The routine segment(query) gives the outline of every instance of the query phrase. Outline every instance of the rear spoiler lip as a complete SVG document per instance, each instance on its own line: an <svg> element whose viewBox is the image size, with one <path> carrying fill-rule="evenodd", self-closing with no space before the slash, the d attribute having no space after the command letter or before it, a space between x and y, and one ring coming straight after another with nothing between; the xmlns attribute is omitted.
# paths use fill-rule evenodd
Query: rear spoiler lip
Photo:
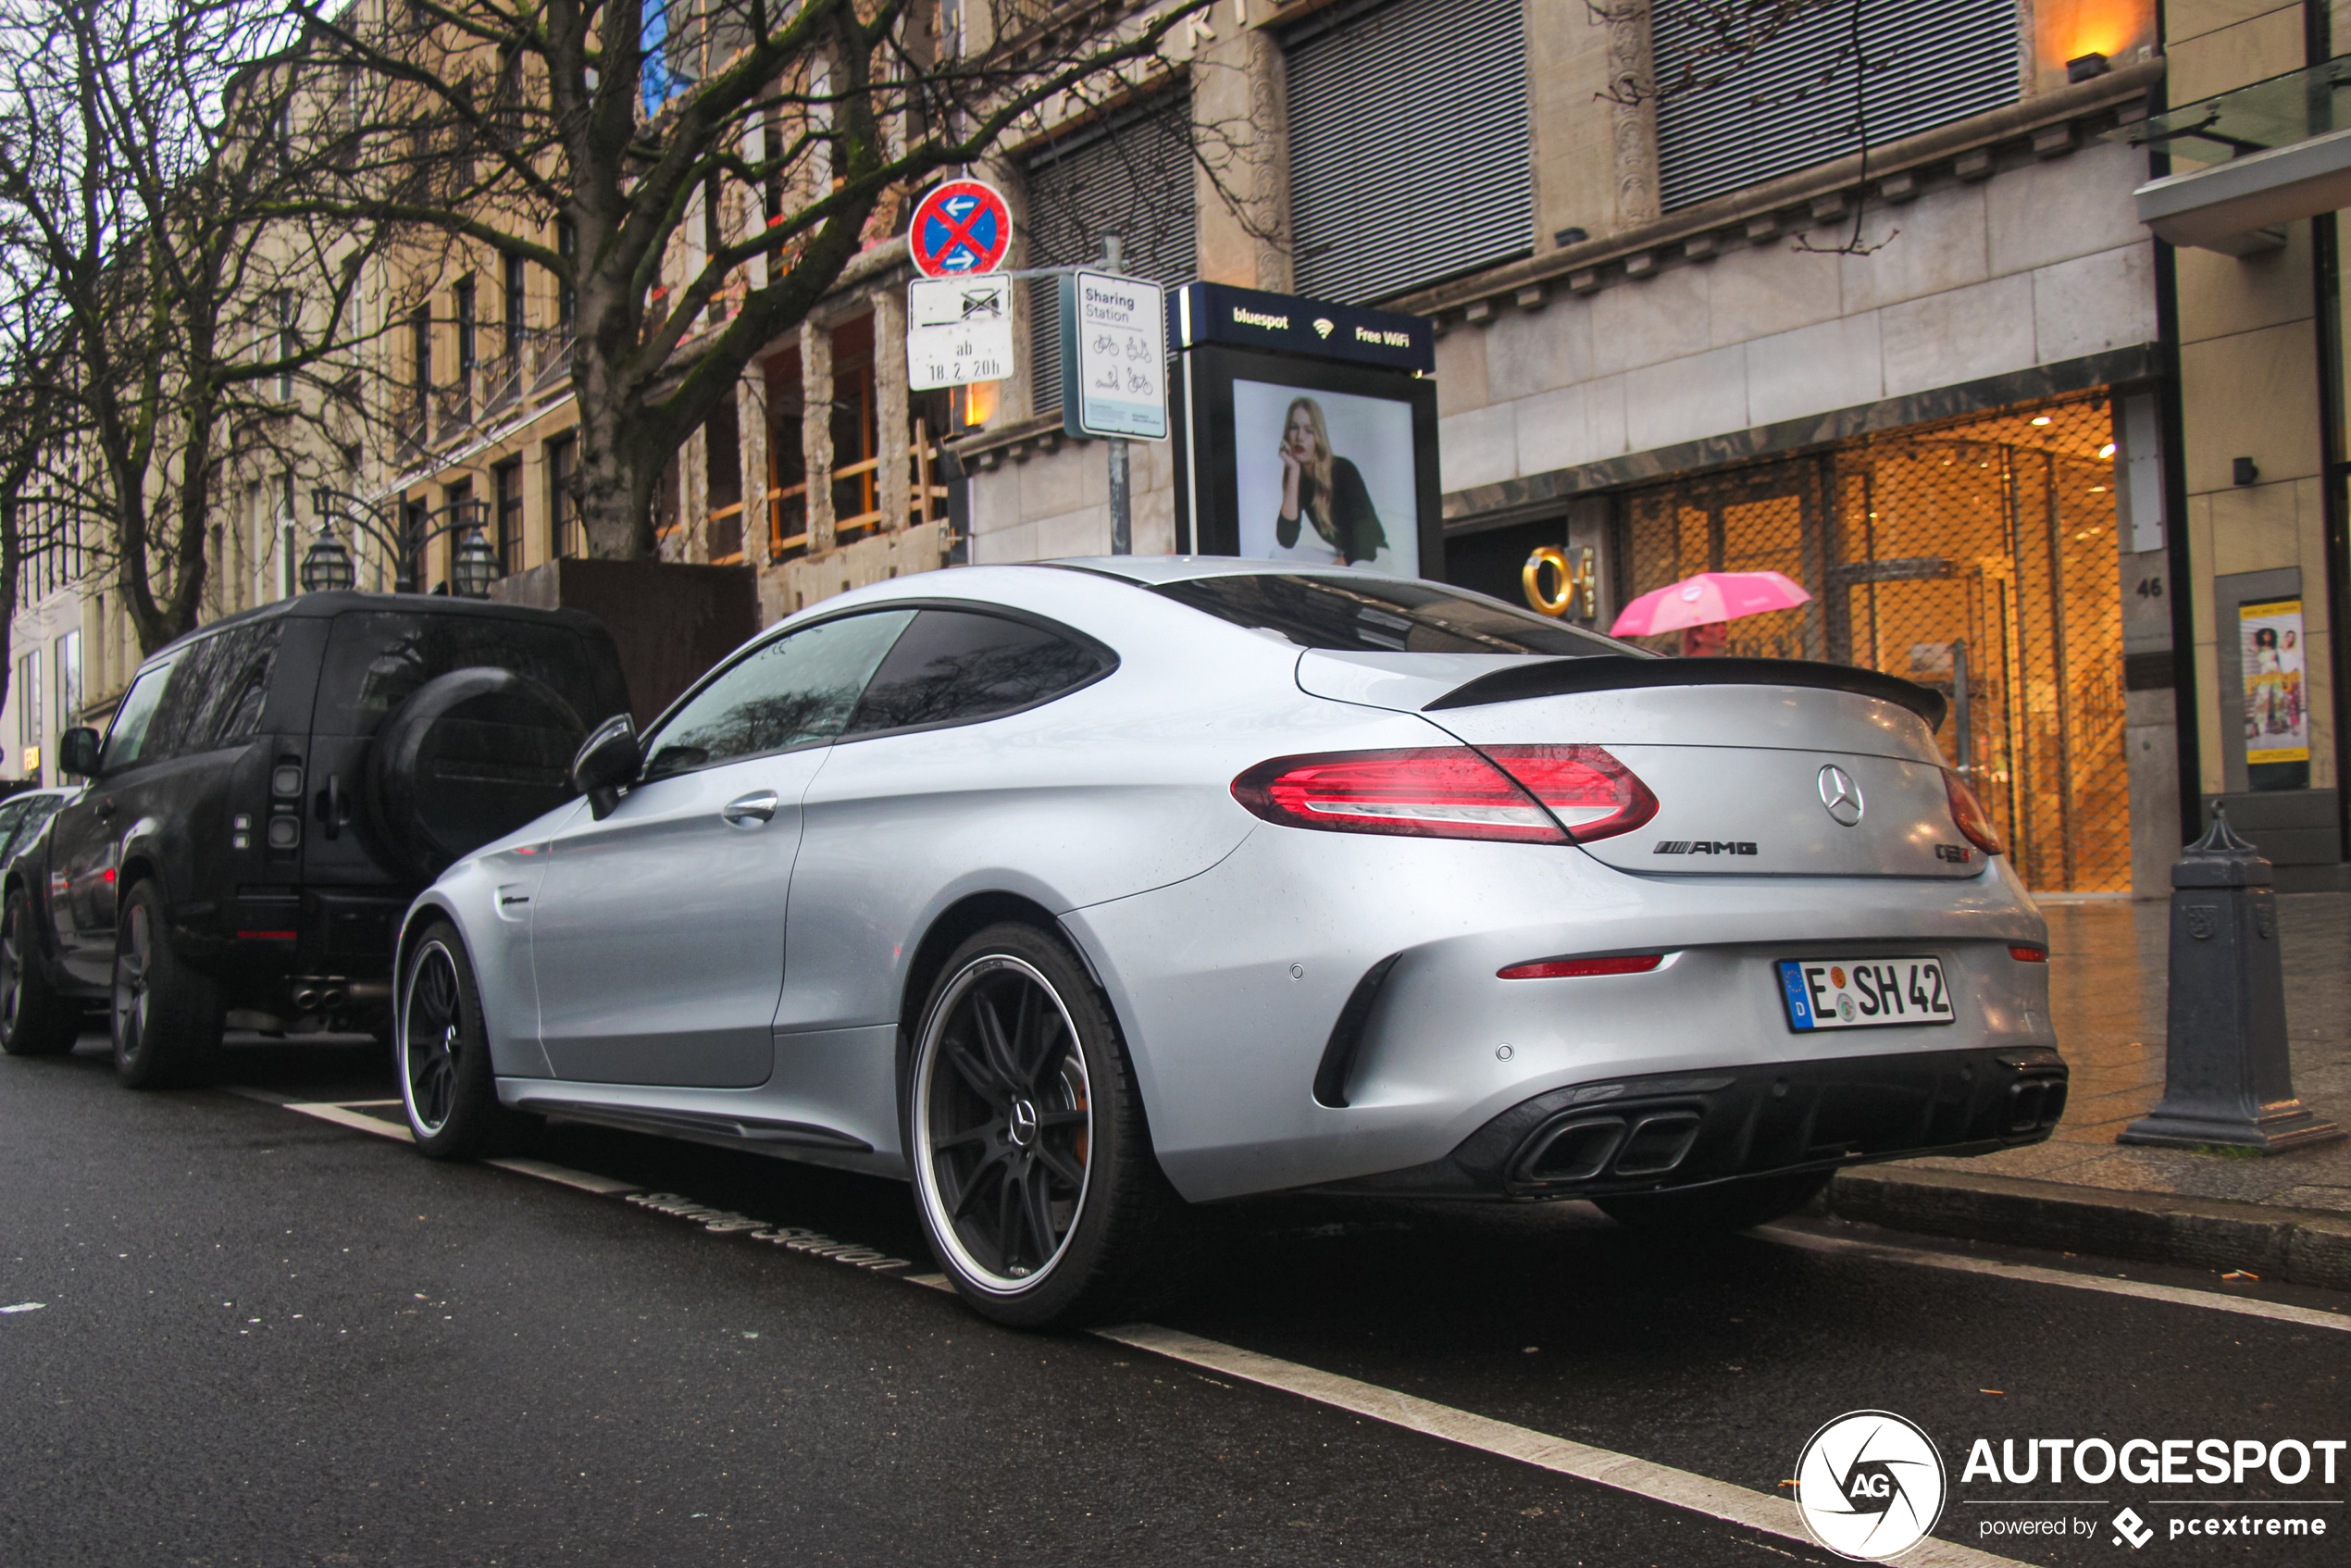
<svg viewBox="0 0 2351 1568"><path fill-rule="evenodd" d="M1880 671L1824 662L1743 657L1639 658L1618 655L1570 657L1493 671L1472 679L1424 705L1424 713L1540 697L1595 691L1676 686L1778 686L1837 691L1895 703L1917 715L1933 729L1939 729L1948 707L1943 694L1929 688Z"/></svg>

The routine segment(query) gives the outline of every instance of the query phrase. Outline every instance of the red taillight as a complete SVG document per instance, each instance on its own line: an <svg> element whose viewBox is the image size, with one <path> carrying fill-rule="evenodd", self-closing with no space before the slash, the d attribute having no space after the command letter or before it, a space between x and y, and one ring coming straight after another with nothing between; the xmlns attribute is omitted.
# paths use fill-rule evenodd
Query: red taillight
<svg viewBox="0 0 2351 1568"><path fill-rule="evenodd" d="M1988 855L2004 855L2006 846L1989 815L1971 788L1956 772L1947 769L1945 775L1950 814L1957 828L1972 842Z"/></svg>
<svg viewBox="0 0 2351 1568"><path fill-rule="evenodd" d="M1463 747L1403 749L1286 757L1262 764L1235 779L1231 792L1249 810L1272 822L1328 830L1552 843L1568 841L1555 821L1522 787L1475 751Z"/></svg>
<svg viewBox="0 0 2351 1568"><path fill-rule="evenodd" d="M1641 782L1606 752L1597 747L1417 748L1291 756L1263 763L1234 780L1231 792L1250 812L1275 823L1329 830L1549 843L1601 838L1635 828L1656 813L1657 801Z"/></svg>
<svg viewBox="0 0 2351 1568"><path fill-rule="evenodd" d="M2019 962L2046 964L2047 954L2044 949L2023 945L2010 945L2009 951L2012 959Z"/></svg>
<svg viewBox="0 0 2351 1568"><path fill-rule="evenodd" d="M1529 979L1645 973L1657 969L1661 963L1661 953L1614 957L1555 959L1520 964L1504 967L1497 972L1498 977L1507 979Z"/></svg>
<svg viewBox="0 0 2351 1568"><path fill-rule="evenodd" d="M1486 754L1544 803L1574 840L1583 843L1636 829L1654 816L1660 803L1648 789L1605 749L1595 746L1486 747Z"/></svg>

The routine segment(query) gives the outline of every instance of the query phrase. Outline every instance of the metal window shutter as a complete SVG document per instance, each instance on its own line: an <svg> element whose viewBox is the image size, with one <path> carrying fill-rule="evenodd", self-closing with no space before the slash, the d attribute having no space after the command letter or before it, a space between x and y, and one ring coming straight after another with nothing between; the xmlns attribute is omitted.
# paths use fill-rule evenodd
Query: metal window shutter
<svg viewBox="0 0 2351 1568"><path fill-rule="evenodd" d="M1668 211L1852 153L1859 147L1855 63L1850 55L1852 4L1835 4L1803 19L1717 83L1661 101L1657 114L1661 203ZM1870 64L1859 106L1866 109L1869 139L1872 146L2013 102L2019 95L2021 64L2016 0L1850 0L1861 7L1862 56ZM1668 84L1694 63L1702 73L1709 65L1693 53L1700 36L1686 11L1673 8L1656 16L1654 41L1656 81Z"/></svg>
<svg viewBox="0 0 2351 1568"><path fill-rule="evenodd" d="M1099 259L1102 236L1116 234L1124 242L1124 271L1172 287L1194 280L1197 245L1190 94L1179 90L1082 129L1030 157L1023 167L1027 197L1028 267L1072 265ZM1029 284L1032 412L1047 413L1060 407L1060 338L1055 280L1043 279Z"/></svg>
<svg viewBox="0 0 2351 1568"><path fill-rule="evenodd" d="M1350 304L1373 302L1529 252L1533 224L1532 144L1522 0L1389 0L1385 4L1334 7L1286 34L1296 288L1302 294Z"/></svg>

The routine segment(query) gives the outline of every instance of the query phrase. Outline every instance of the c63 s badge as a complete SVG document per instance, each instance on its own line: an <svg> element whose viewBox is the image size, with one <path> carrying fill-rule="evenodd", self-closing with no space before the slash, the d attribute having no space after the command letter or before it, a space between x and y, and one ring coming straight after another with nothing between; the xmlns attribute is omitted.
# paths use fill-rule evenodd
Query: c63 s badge
<svg viewBox="0 0 2351 1568"><path fill-rule="evenodd" d="M1798 1460L1797 1501L1805 1527L1821 1546L1841 1557L1862 1562L1884 1562L1909 1550L1932 1531L1945 1504L1948 1482L1938 1450L1917 1425L1891 1412L1872 1410L1848 1412L1822 1425L1806 1444Z"/></svg>

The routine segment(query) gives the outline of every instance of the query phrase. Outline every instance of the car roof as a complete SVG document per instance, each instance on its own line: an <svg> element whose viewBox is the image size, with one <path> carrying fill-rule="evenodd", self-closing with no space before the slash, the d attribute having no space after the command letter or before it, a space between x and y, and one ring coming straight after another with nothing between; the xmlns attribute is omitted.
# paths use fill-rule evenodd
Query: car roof
<svg viewBox="0 0 2351 1568"><path fill-rule="evenodd" d="M352 611L387 612L423 616L456 616L481 618L525 619L580 628L601 624L595 617L577 609L548 608L495 601L473 600L452 595L334 591L300 593L208 621L147 656L141 667L156 657L174 651L197 639L233 626L277 618L330 618Z"/></svg>
<svg viewBox="0 0 2351 1568"><path fill-rule="evenodd" d="M1142 586L1220 577L1260 575L1347 579L1367 576L1394 578L1398 575L1365 566L1314 566L1304 562L1227 556L1188 555L1111 555L1061 558L1036 564L1051 567L1088 571L1123 579Z"/></svg>

